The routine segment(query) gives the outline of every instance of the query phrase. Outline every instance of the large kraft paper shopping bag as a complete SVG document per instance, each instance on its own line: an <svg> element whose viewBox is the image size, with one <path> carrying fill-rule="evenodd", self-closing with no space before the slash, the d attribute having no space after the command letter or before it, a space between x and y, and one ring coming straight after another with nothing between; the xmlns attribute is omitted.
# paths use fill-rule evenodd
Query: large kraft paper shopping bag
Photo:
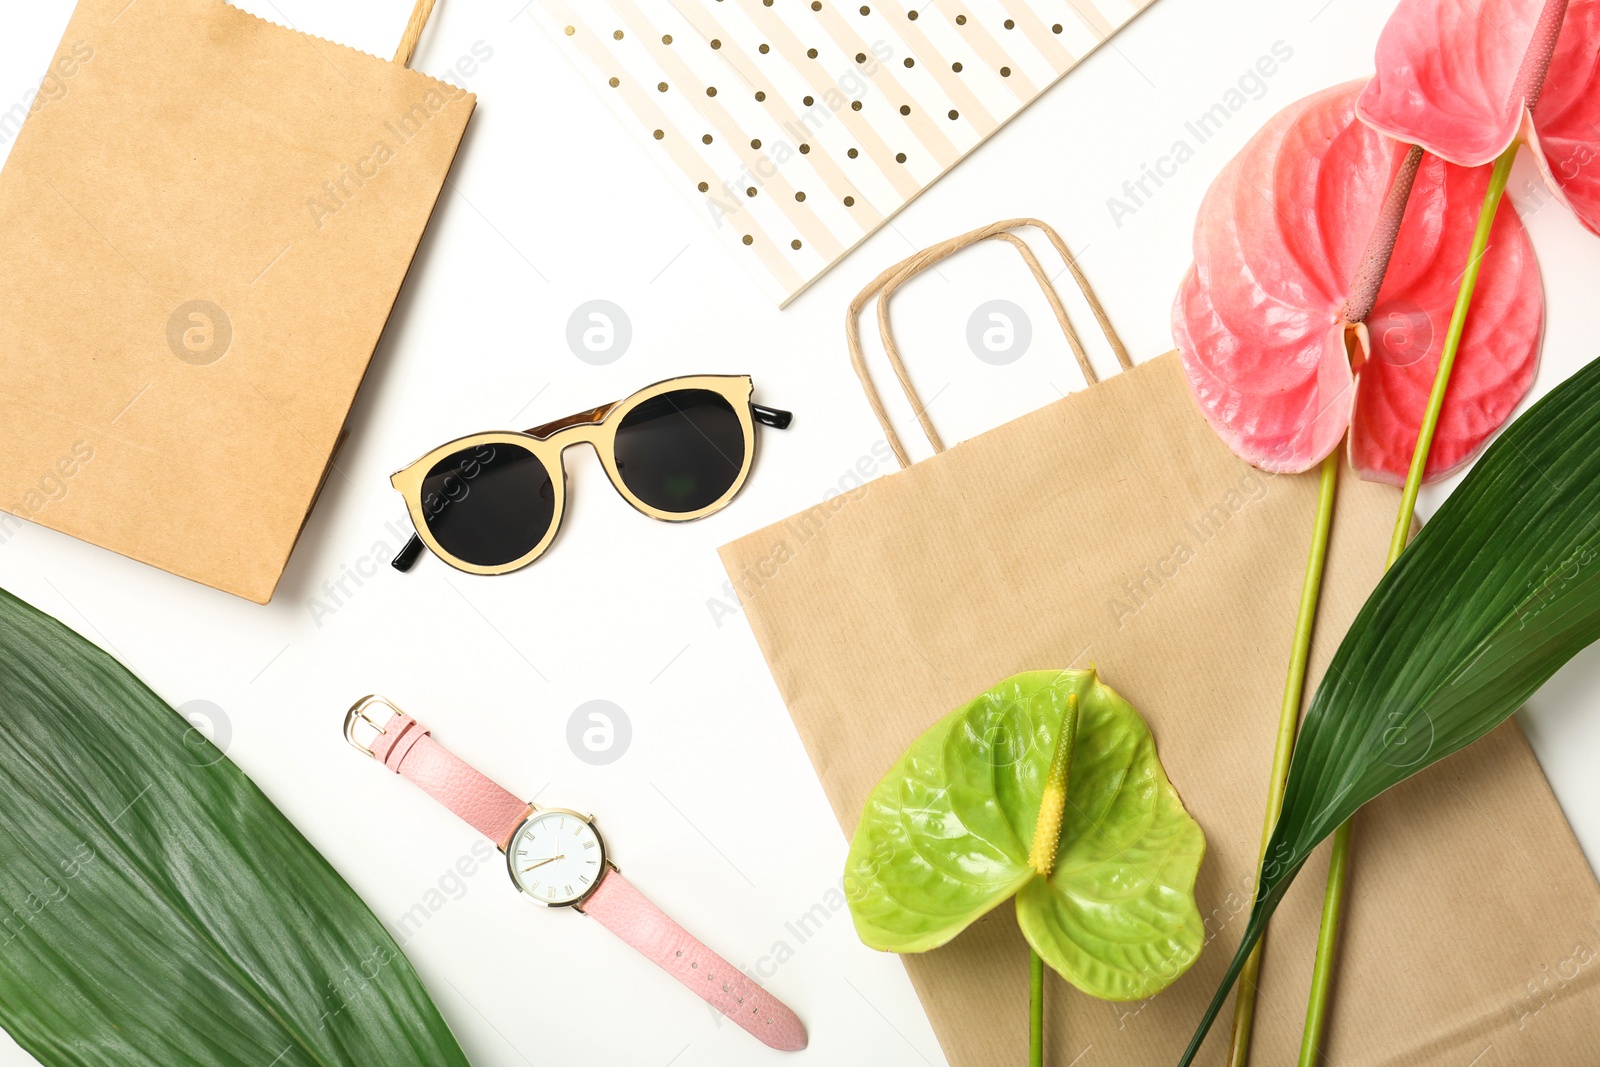
<svg viewBox="0 0 1600 1067"><path fill-rule="evenodd" d="M393 63L273 24L218 0L81 0L19 133L14 112L0 115L0 134L17 137L0 178L0 510L0 544L19 534L26 519L260 603L269 600L329 467L352 402L412 261L475 105L471 93L406 67L434 0L418 0ZM387 0L399 28L401 0Z"/></svg>
<svg viewBox="0 0 1600 1067"><path fill-rule="evenodd" d="M722 548L755 635L845 832L852 833L867 792L922 729L1000 679L1023 670L1094 665L1148 719L1168 774L1208 838L1196 892L1209 939L1198 962L1167 991L1138 1004L1098 1002L1051 977L1046 1028L1049 1063L1079 1067L1174 1064L1237 945L1251 902L1268 772L1315 507L1316 475L1271 477L1240 462L1214 437L1192 404L1175 353L1133 366L1089 295L1125 370L1098 385L1072 336L1090 387L945 451L920 407L878 304L886 349L937 454ZM1407 1065L1594 1065L1600 1028L1600 890L1515 722L1373 802L1358 817L1347 914L1324 1062L1345 1067ZM1025 1063L1028 948L1004 906L943 948L904 961L953 1067ZM1313 652L1312 685L1381 572L1399 496L1392 488L1361 482L1347 471L1341 479ZM1274 1065L1296 1062L1327 862L1325 851L1303 871L1268 932L1253 1062ZM1061 239L1041 224L1015 219L961 236L884 272L851 307L852 353L891 447L906 461L869 378L853 331L861 305L957 249L987 236L1015 244L1070 330L1045 273L1011 229L1038 225L1084 284ZM1223 1063L1228 1030L1226 1013L1201 1052L1201 1064Z"/></svg>

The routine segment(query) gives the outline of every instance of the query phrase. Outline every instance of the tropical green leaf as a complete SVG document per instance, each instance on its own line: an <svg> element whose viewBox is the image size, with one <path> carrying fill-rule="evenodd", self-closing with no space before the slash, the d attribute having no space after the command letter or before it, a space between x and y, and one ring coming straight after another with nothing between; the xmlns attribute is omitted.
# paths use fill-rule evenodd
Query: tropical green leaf
<svg viewBox="0 0 1600 1067"><path fill-rule="evenodd" d="M1086 993L1108 1000L1143 999L1165 987L1191 964L1204 944L1204 931L1192 893L1205 842L1198 824L1188 816L1157 759L1153 737L1135 710L1090 670L1029 672L1009 678L935 724L918 739L871 792L847 858L846 887L857 932L865 944L884 951L919 952L943 945L988 911L1015 895L1019 926L1036 951L1056 971ZM1078 719L1068 766L1066 802L1053 870L1047 880L1028 862L1048 772L1074 696Z"/></svg>
<svg viewBox="0 0 1600 1067"><path fill-rule="evenodd" d="M1570 658L1600 635L1600 363L1592 362L1517 419L1489 449L1381 581L1346 634L1306 714L1291 763L1283 809L1268 845L1255 902L1241 945L1184 1058L1189 1064L1270 916L1316 846L1362 805L1419 771L1470 744L1504 721Z"/></svg>
<svg viewBox="0 0 1600 1067"><path fill-rule="evenodd" d="M18 1043L46 1066L169 1067L181 1065L465 1065L465 1057L394 940L347 884L241 771L117 661L52 619L0 590L0 877L0 1022Z"/></svg>

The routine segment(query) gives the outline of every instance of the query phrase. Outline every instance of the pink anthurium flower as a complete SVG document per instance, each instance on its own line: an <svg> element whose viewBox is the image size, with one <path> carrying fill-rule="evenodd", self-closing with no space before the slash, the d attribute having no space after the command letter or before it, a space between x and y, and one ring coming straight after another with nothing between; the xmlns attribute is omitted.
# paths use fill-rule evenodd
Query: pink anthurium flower
<svg viewBox="0 0 1600 1067"><path fill-rule="evenodd" d="M1405 480L1488 178L1487 168L1465 169L1413 151L1356 121L1355 102L1365 83L1357 81L1309 96L1276 114L1217 177L1204 199L1194 234L1195 260L1174 302L1173 331L1192 392L1209 424L1236 454L1264 470L1299 473L1320 463L1348 432L1350 463L1365 478L1400 484ZM1532 384L1541 337L1544 301L1536 260L1520 220L1509 211L1498 217L1427 469L1430 478L1445 475L1467 461L1509 416ZM1406 167L1417 167L1409 201L1391 190ZM1390 257L1374 267L1374 246Z"/></svg>
<svg viewBox="0 0 1600 1067"><path fill-rule="evenodd" d="M1600 8L1596 0L1402 0L1380 35L1376 53L1376 73L1357 103L1359 117L1378 131L1461 165L1475 167L1495 159L1520 137L1532 147L1548 182L1588 229L1600 234Z"/></svg>

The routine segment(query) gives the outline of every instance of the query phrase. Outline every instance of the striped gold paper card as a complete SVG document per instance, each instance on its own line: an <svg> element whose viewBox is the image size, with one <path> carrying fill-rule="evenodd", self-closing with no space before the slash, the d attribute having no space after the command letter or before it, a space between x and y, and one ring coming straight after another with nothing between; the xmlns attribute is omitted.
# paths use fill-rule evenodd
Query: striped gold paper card
<svg viewBox="0 0 1600 1067"><path fill-rule="evenodd" d="M866 0L536 0L530 10L679 189L688 195L719 237L781 305L790 300L1153 0L930 0L921 6Z"/></svg>

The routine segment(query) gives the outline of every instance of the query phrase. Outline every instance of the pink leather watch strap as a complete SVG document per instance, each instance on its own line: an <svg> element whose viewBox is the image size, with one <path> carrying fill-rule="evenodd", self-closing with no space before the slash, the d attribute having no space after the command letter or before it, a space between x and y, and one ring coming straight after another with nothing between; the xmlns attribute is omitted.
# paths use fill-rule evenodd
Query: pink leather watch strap
<svg viewBox="0 0 1600 1067"><path fill-rule="evenodd" d="M428 732L403 712L396 711L370 746L371 754L387 768L408 778L503 849L516 829L531 811L531 805L503 789L432 739Z"/></svg>
<svg viewBox="0 0 1600 1067"><path fill-rule="evenodd" d="M786 1051L801 1050L808 1044L805 1028L795 1013L728 962L707 948L647 899L615 870L610 870L581 909L769 1047Z"/></svg>

